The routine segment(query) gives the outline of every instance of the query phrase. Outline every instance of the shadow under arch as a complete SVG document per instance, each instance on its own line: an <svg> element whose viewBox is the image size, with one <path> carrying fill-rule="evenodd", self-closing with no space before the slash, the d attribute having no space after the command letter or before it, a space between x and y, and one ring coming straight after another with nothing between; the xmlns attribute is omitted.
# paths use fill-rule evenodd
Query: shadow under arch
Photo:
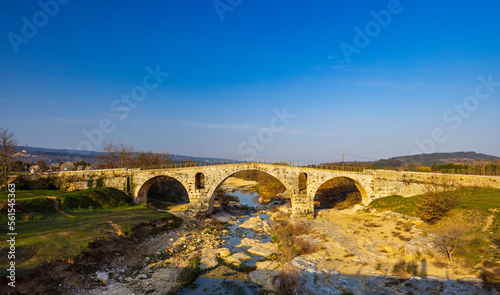
<svg viewBox="0 0 500 295"><path fill-rule="evenodd" d="M252 171L256 171L258 173L262 173L270 176L277 180L285 189L285 192L290 192L290 190L286 183L281 180L278 176L272 174L267 171L265 171L258 169L243 169L241 170L232 172L231 174L224 176L224 178L220 179L217 181L217 185L214 185L212 189L210 190L209 191L207 195L209 196L208 205L208 214L212 214L213 213L214 203L217 191L219 190L221 186L228 178L232 177L236 174L242 172Z"/></svg>
<svg viewBox="0 0 500 295"><path fill-rule="evenodd" d="M182 182L175 178L171 176L165 175L158 175L149 179L141 185L141 186L138 190L137 196L135 200L137 204L143 203L147 203L148 195L148 193L151 187L160 180L163 179L173 182L176 187L181 188L183 189L183 193L188 197L190 196L186 187Z"/></svg>
<svg viewBox="0 0 500 295"><path fill-rule="evenodd" d="M322 187L333 181L338 180L340 181L345 180L354 185L360 194L361 196L361 202L364 204L368 198L368 195L364 187L355 179L349 177L343 176L335 176L333 177L328 179L319 185L312 196L314 199L318 194L318 193ZM324 208L319 208L322 209L326 209Z"/></svg>

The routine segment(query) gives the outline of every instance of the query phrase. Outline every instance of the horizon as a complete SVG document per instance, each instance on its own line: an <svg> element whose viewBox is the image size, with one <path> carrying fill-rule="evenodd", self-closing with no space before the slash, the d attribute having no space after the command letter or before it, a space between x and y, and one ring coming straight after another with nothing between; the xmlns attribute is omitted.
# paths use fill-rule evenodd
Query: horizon
<svg viewBox="0 0 500 295"><path fill-rule="evenodd" d="M486 1L472 4L451 2L430 3L391 0L357 3L289 2L285 4L254 1L234 1L232 5L213 6L219 1L203 3L173 2L137 4L129 1L100 3L96 1L78 2L55 0L25 3L10 0L0 3L1 28L0 75L3 82L0 86L0 126L14 131L20 146L99 151L104 142L123 143L142 150L208 158L239 159L251 158L312 163L341 161L343 153L357 156L345 158L346 162L453 151L470 151L500 157L499 117L500 59L500 21L496 15L500 2Z"/></svg>
<svg viewBox="0 0 500 295"><path fill-rule="evenodd" d="M422 155L440 154L467 153L474 153L486 156L491 156L500 158L500 156L496 155L486 154L480 153L473 151L456 151L454 152L439 152L428 154L401 155L397 155L386 158L375 159L367 160L369 159L361 160L348 160L343 162L348 163L352 163L361 162L359 163L368 162L374 162L391 159L403 157L418 157ZM169 153L170 155L179 157L202 158L215 159L220 160L229 161L250 160L248 159L239 159L223 158L207 157L192 155L185 155ZM84 153L88 152L99 153L104 153L101 151L90 151L70 150L53 148L39 147L31 146L27 146L27 148L41 149L52 150L58 150L65 151L73 153ZM276 161L273 159L262 159L252 159L258 161ZM328 163L326 162L318 162L314 163L310 162L308 163L302 164L313 164ZM333 163L341 163L341 160L332 162ZM144 150L135 150L135 152L140 152ZM22 148L25 146L17 146L17 148ZM79 154L82 155L90 155L88 154ZM54 153L61 153L59 152L52 152ZM44 151L46 152L50 152L52 151ZM296 160L291 162L297 162Z"/></svg>

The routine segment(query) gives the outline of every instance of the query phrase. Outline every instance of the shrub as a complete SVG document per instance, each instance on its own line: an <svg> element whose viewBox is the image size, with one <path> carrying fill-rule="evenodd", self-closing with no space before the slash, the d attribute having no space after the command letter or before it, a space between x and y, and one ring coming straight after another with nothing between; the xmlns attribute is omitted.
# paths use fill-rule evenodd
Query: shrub
<svg viewBox="0 0 500 295"><path fill-rule="evenodd" d="M294 222L281 222L273 225L273 230L272 241L279 242L278 248L280 252L279 255L280 260L286 262L291 260L297 256L304 254L313 253L316 249L316 245L311 242L307 237L310 229L302 223Z"/></svg>
<svg viewBox="0 0 500 295"><path fill-rule="evenodd" d="M404 260L399 260L393 267L393 273L400 275L403 275L407 273L413 275L417 275L418 271L418 264L415 262L410 262L408 263Z"/></svg>
<svg viewBox="0 0 500 295"><path fill-rule="evenodd" d="M117 207L119 206L128 205L128 197L122 192L116 189L112 188L94 188L76 192L65 193L57 197L61 201L62 210L84 209L89 208L96 208Z"/></svg>
<svg viewBox="0 0 500 295"><path fill-rule="evenodd" d="M416 262L411 262L406 265L406 271L407 273L415 276L418 272L418 266Z"/></svg>
<svg viewBox="0 0 500 295"><path fill-rule="evenodd" d="M299 271L293 269L285 268L286 269L279 270L276 274L272 276L271 280L272 284L276 287L276 290L279 295L295 295L304 294L305 292L302 280L300 279L300 275Z"/></svg>
<svg viewBox="0 0 500 295"><path fill-rule="evenodd" d="M429 192L423 195L418 205L419 209L419 217L426 222L431 224L436 222L442 218L446 213L455 208L458 203L457 198L449 191L444 191L442 192Z"/></svg>
<svg viewBox="0 0 500 295"><path fill-rule="evenodd" d="M494 288L498 290L499 287L500 289L500 268L497 268L492 271L487 271L489 270L482 269L479 275L479 278L482 279L485 284L485 286L484 286L486 290Z"/></svg>
<svg viewBox="0 0 500 295"><path fill-rule="evenodd" d="M404 270L406 265L406 261L404 260L399 260L393 267L393 273L402 275L403 273L404 275Z"/></svg>
<svg viewBox="0 0 500 295"><path fill-rule="evenodd" d="M19 175L14 182L17 190L57 190L59 187L59 185L56 177L52 176L45 177L41 177L37 178L26 175Z"/></svg>

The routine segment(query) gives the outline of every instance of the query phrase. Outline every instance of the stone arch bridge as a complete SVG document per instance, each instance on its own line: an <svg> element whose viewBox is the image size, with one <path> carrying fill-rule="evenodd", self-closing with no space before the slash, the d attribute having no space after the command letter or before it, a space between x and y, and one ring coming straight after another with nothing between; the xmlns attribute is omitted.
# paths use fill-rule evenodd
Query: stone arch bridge
<svg viewBox="0 0 500 295"><path fill-rule="evenodd" d="M431 187L485 187L500 188L500 177L433 173L401 172L382 170L362 170L354 171L336 170L327 166L301 167L277 164L269 164L250 162L248 163L218 164L189 167L178 167L159 169L118 169L83 171L62 172L54 174L62 188L70 191L89 188L98 184L119 189L134 197L136 203L146 203L148 188L160 177L167 176L177 180L183 185L188 194L190 202L190 210L200 213L209 214L213 213L213 204L216 190L227 178L240 171L257 170L268 174L279 180L284 186L288 192L291 200L293 216L311 216L314 212L313 200L318 188L328 180L340 177L348 178L353 181L361 193L363 204L368 205L372 200L382 197L396 194L406 197L425 193ZM32 177L43 177L50 174L40 174Z"/></svg>

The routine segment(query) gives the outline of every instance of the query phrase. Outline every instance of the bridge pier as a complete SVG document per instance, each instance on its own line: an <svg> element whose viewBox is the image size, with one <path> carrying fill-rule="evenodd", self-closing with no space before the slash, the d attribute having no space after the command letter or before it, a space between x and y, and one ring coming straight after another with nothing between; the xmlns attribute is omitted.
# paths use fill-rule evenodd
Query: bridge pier
<svg viewBox="0 0 500 295"><path fill-rule="evenodd" d="M208 193L208 189L199 189L192 191L188 192L190 202L189 205L189 210L198 214L202 214L209 215L213 213L213 197L211 201L207 195Z"/></svg>
<svg viewBox="0 0 500 295"><path fill-rule="evenodd" d="M306 191L296 191L291 194L292 212L292 217L299 217L314 218L314 206L313 199L308 195Z"/></svg>

